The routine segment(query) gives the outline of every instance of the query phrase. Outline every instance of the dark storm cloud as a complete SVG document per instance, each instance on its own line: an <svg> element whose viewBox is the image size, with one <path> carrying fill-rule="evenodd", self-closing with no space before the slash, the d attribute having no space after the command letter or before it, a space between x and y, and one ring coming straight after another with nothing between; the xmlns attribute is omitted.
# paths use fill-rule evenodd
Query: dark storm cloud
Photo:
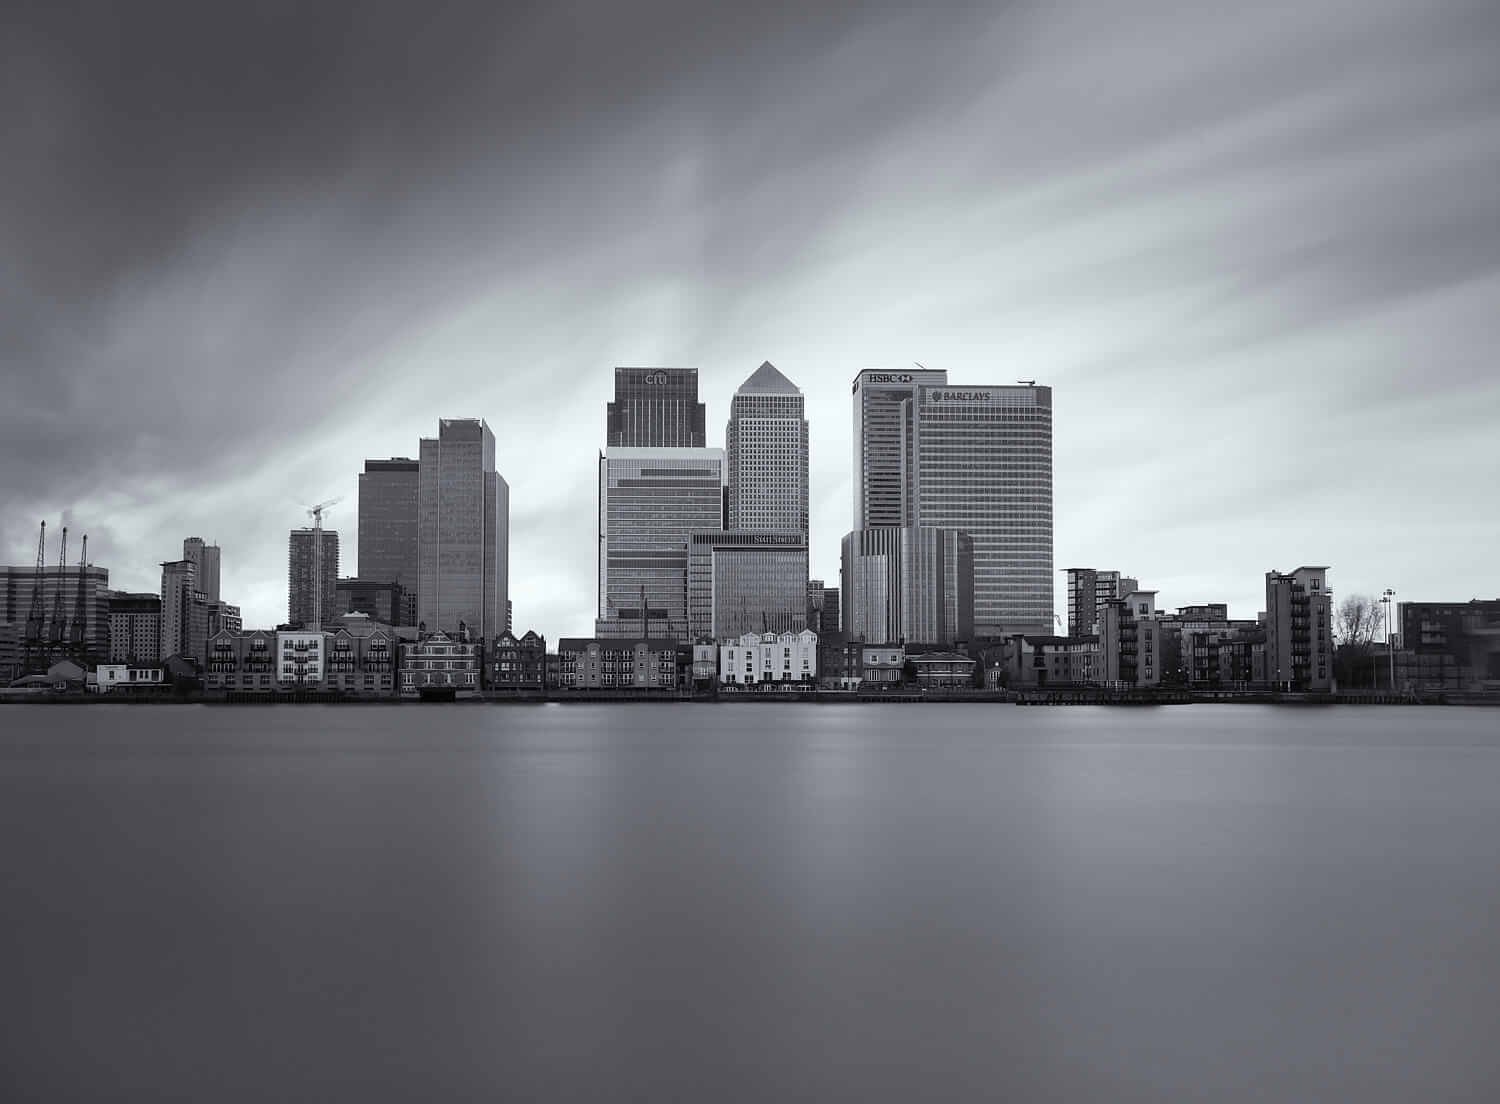
<svg viewBox="0 0 1500 1104"><path fill-rule="evenodd" d="M116 572L147 571L191 531L226 543L225 575L256 624L275 619L286 528L301 521L297 501L348 494L362 455L411 452L437 416L483 414L495 426L513 498L513 589L545 629L583 630L592 595L593 457L613 363L698 365L715 426L735 385L768 355L805 389L813 424L814 478L816 575L847 524L848 379L858 367L918 357L972 383L1036 375L1058 387L1058 561L1099 560L1146 575L1187 570L1128 509L1103 541L1100 522L1135 494L1130 475L1175 480L1157 518L1164 532L1202 511L1261 519L1227 576L1254 578L1295 543L1301 521L1278 511L1299 466L1320 458L1314 422L1393 417L1437 383L1469 392L1430 411L1448 430L1430 462L1483 475L1471 430L1497 414L1484 312L1500 267L1500 11L1491 2L1370 0L1248 5L1160 1L1138 4L891 5L515 4L14 5L0 19L0 334L7 403L0 415L0 548L23 560L35 516L69 507L96 526ZM1182 463L1183 433L1131 436L1143 419L1180 427L1221 418L1235 450L1294 443L1248 467ZM1385 494L1421 496L1423 474L1392 472ZM1290 398L1312 377L1328 406L1318 412ZM339 520L352 547L352 500Z"/></svg>

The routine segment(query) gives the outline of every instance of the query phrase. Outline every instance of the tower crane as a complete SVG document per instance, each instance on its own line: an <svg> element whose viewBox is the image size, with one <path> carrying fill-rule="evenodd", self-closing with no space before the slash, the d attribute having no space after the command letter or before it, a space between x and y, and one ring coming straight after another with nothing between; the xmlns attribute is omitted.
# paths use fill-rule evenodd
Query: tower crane
<svg viewBox="0 0 1500 1104"><path fill-rule="evenodd" d="M46 522L42 519L36 557L31 599L25 630L25 669L27 674L36 673L41 656L45 653L45 620L46 616L44 596L45 550L45 540Z"/></svg>
<svg viewBox="0 0 1500 1104"><path fill-rule="evenodd" d="M66 553L68 528L63 526L58 558L57 575L57 586L53 599L51 620L48 633L48 643L54 659L65 651L67 644L67 625L65 609L65 599Z"/></svg>
<svg viewBox="0 0 1500 1104"><path fill-rule="evenodd" d="M321 630L323 591L323 552L322 529L323 512L343 501L342 495L307 508L307 513L313 520L313 614L311 630L316 632Z"/></svg>
<svg viewBox="0 0 1500 1104"><path fill-rule="evenodd" d="M82 550L80 556L76 599L73 619L70 625L69 640L71 658L81 666L86 666L88 648L87 633L87 604L86 600L87 572L87 533L82 537Z"/></svg>

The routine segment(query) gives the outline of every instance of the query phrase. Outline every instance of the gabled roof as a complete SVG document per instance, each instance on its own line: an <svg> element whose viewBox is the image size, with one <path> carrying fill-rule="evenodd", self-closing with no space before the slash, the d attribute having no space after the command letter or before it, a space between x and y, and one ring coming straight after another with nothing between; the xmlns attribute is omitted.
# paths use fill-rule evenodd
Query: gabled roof
<svg viewBox="0 0 1500 1104"><path fill-rule="evenodd" d="M738 389L737 394L773 393L786 394L801 394L800 390L777 369L769 361L765 361Z"/></svg>

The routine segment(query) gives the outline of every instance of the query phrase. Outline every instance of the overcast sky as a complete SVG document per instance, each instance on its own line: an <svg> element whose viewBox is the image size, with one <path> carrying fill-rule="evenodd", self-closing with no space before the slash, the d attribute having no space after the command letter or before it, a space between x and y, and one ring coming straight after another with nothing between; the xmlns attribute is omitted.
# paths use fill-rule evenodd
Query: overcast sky
<svg viewBox="0 0 1500 1104"><path fill-rule="evenodd" d="M1225 599L1237 617L1261 608L1265 570L1328 563L1336 593L1395 588L1402 599L1500 596L1500 7L1493 0L1055 1L1004 5L666 4L227 4L29 5L10 2L0 22L0 559L31 562L38 519L68 523L120 589L157 590L160 567L192 533L223 545L223 593L258 627L286 617L286 541L307 503L344 495L329 517L344 537L344 574L355 571L356 477L364 458L415 454L440 417L486 417L511 491L511 589L517 624L554 636L589 632L594 606L595 463L615 364L698 367L713 444L720 444L732 390L766 358L804 389L811 426L813 572L833 582L851 511L851 379L860 368L924 363L967 385L1034 378L1055 388L1056 564L1126 569L1170 606Z"/></svg>

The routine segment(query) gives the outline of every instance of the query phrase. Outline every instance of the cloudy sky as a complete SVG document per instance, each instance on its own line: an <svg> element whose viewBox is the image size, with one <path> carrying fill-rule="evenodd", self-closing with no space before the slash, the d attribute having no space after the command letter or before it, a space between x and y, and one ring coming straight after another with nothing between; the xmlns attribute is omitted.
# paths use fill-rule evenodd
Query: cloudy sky
<svg viewBox="0 0 1500 1104"><path fill-rule="evenodd" d="M837 579L837 541L850 524L850 381L858 369L921 362L970 385L1034 377L1055 387L1056 564L1122 568L1159 590L1164 605L1227 599L1235 616L1255 615L1266 569L1329 563L1335 588L1457 600L1500 595L1500 12L1493 0L1096 1L974 5L620 4L183 3L76 7L48 0L0 16L0 560L30 562L39 518L89 532L91 556L120 588L152 590L186 534L223 545L223 592L257 626L285 618L286 531L305 522L299 504L345 495L331 516L354 563L356 476L364 458L413 454L441 416L487 418L512 495L511 588L518 624L555 635L588 631L594 605L594 466L615 364L697 367L717 439L737 383L768 358L805 390L812 430L814 573Z"/></svg>

